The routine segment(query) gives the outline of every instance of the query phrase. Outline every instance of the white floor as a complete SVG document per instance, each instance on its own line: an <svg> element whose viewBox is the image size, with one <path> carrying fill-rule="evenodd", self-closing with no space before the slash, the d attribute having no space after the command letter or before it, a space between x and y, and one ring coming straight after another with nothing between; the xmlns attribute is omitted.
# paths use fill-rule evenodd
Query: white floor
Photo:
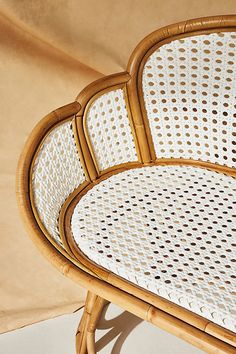
<svg viewBox="0 0 236 354"><path fill-rule="evenodd" d="M97 332L97 350L99 354L199 354L204 353L179 339L149 324L144 322L132 315L119 309L115 305L110 305L105 311L99 325L99 329ZM81 309L78 313L62 316L55 319L46 321L11 332L0 335L0 354L75 354L74 341L74 336L82 311Z"/></svg>

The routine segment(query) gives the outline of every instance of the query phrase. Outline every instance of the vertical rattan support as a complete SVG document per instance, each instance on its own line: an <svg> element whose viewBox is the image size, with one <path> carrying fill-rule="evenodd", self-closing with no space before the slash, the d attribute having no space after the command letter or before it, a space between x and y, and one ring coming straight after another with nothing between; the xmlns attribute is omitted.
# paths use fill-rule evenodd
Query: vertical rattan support
<svg viewBox="0 0 236 354"><path fill-rule="evenodd" d="M89 291L88 291L87 295L83 314L76 334L76 354L85 354L87 353L92 354L96 354L95 343L95 331L104 307L108 302L101 297Z"/></svg>
<svg viewBox="0 0 236 354"><path fill-rule="evenodd" d="M94 308L91 314L88 326L87 333L87 349L89 354L96 354L95 343L95 331L96 329L103 310L105 305L109 302L98 296L95 302Z"/></svg>
<svg viewBox="0 0 236 354"><path fill-rule="evenodd" d="M89 291L88 291L85 304L83 315L80 322L76 335L76 353L79 354L86 354L87 352L87 339L86 335L90 317L96 300L97 299L97 295Z"/></svg>
<svg viewBox="0 0 236 354"><path fill-rule="evenodd" d="M83 158L84 159L87 173L91 181L93 181L97 179L98 175L98 171L94 163L90 150L88 146L87 140L84 133L83 126L83 120L82 116L77 116L76 119L76 125L79 143L80 143L81 151Z"/></svg>
<svg viewBox="0 0 236 354"><path fill-rule="evenodd" d="M150 149L147 137L146 131L142 114L140 107L139 100L137 92L137 84L135 76L131 76L131 77L130 81L126 84L127 89L127 93L129 101L131 113L132 113L133 121L137 139L141 156L143 164L144 163L148 163L152 161L153 157L151 156Z"/></svg>

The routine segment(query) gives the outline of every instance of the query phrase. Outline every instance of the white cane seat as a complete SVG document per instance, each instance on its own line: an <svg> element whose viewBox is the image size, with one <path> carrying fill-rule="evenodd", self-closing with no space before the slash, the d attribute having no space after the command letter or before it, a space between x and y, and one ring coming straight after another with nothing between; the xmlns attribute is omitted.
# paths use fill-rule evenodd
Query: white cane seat
<svg viewBox="0 0 236 354"><path fill-rule="evenodd" d="M152 166L128 170L112 176L96 185L81 198L74 210L71 220L72 234L79 249L92 261L129 281L177 304L231 331L235 331L235 270L236 220L235 208L236 200L236 179L231 176L198 167L168 165L170 166Z"/></svg>

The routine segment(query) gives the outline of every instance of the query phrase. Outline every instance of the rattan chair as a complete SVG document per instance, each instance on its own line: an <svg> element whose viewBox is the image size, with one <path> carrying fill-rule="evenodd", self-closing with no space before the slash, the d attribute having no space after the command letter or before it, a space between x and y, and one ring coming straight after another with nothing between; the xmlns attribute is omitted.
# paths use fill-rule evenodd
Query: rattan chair
<svg viewBox="0 0 236 354"><path fill-rule="evenodd" d="M18 165L17 192L19 205L30 234L44 255L64 274L89 290L84 312L76 337L77 353L95 353L95 329L105 303L109 301L194 345L208 353L235 353L235 280L235 248L236 158L236 69L236 15L191 20L160 29L146 37L133 52L126 72L108 76L91 84L80 93L76 101L49 114L35 127L25 146Z"/></svg>

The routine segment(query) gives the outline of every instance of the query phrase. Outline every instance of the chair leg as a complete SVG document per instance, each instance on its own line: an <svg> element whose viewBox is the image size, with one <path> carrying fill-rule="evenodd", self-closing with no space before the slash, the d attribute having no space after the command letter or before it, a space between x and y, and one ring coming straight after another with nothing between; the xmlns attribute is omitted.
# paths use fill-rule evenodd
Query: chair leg
<svg viewBox="0 0 236 354"><path fill-rule="evenodd" d="M88 291L87 295L83 314L76 334L76 354L96 354L95 347L95 330L103 309L107 301L100 297Z"/></svg>
<svg viewBox="0 0 236 354"><path fill-rule="evenodd" d="M87 349L89 354L96 354L95 343L95 331L105 305L109 302L100 297L97 297L93 311L91 314L87 330Z"/></svg>
<svg viewBox="0 0 236 354"><path fill-rule="evenodd" d="M88 324L90 315L97 297L96 295L88 291L87 295L83 314L76 334L76 354L86 354L87 352L87 342L86 337Z"/></svg>

